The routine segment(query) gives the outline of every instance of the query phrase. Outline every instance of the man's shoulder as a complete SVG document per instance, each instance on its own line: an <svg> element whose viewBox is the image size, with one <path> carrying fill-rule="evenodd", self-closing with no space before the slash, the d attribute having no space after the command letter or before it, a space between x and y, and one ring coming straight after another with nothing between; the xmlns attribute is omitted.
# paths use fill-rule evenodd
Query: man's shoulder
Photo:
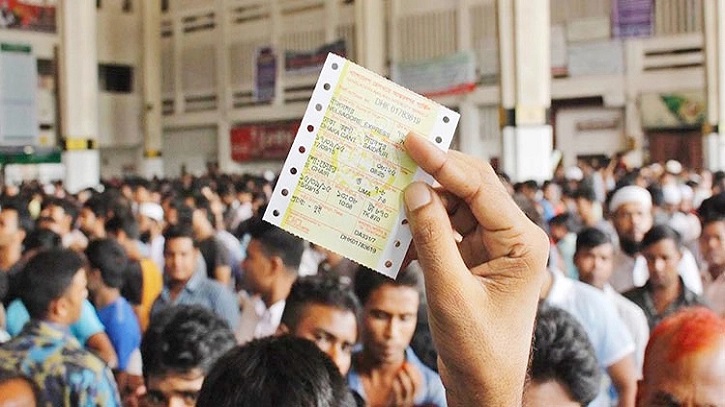
<svg viewBox="0 0 725 407"><path fill-rule="evenodd" d="M622 296L628 300L633 302L637 304L641 303L647 292L646 285L641 287L635 287L628 290L622 293Z"/></svg>

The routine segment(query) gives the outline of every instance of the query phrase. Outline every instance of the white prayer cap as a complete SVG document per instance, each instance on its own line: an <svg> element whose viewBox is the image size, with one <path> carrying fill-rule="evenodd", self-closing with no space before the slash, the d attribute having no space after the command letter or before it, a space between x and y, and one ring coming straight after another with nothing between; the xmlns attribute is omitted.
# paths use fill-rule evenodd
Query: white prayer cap
<svg viewBox="0 0 725 407"><path fill-rule="evenodd" d="M688 185L679 185L679 189L682 197L682 201L691 201L694 197L694 193L693 188Z"/></svg>
<svg viewBox="0 0 725 407"><path fill-rule="evenodd" d="M144 202L139 205L139 214L140 214L158 222L163 221L164 217L164 212L162 207L158 204L151 202Z"/></svg>
<svg viewBox="0 0 725 407"><path fill-rule="evenodd" d="M565 177L567 180L580 181L583 179L583 173L581 169L579 167L575 166L571 166L565 169Z"/></svg>
<svg viewBox="0 0 725 407"><path fill-rule="evenodd" d="M682 194L678 186L673 184L667 184L662 187L663 199L666 204L673 205L679 205L682 200Z"/></svg>
<svg viewBox="0 0 725 407"><path fill-rule="evenodd" d="M652 205L652 199L650 193L645 189L641 187L633 185L623 187L615 192L610 202L609 207L610 213L614 213L621 205L629 203L638 203L650 209Z"/></svg>
<svg viewBox="0 0 725 407"><path fill-rule="evenodd" d="M675 160L668 160L665 165L667 172L676 175L680 174L682 171L682 165L679 161Z"/></svg>

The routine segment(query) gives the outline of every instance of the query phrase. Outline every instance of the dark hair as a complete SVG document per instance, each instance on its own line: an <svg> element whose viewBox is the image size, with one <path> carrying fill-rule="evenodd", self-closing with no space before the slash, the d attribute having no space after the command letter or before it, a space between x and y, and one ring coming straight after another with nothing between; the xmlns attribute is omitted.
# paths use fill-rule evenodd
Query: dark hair
<svg viewBox="0 0 725 407"><path fill-rule="evenodd" d="M137 220L130 214L116 214L105 222L105 228L108 233L118 233L119 231L123 231L129 239L137 239L139 235L139 230Z"/></svg>
<svg viewBox="0 0 725 407"><path fill-rule="evenodd" d="M300 265L303 252L305 248L304 240L287 232L286 231L257 217L250 225L249 233L251 237L260 243L262 250L267 257L280 257L287 268L296 272ZM265 212L261 208L260 213Z"/></svg>
<svg viewBox="0 0 725 407"><path fill-rule="evenodd" d="M571 396L584 407L597 397L600 389L601 372L596 358L594 349L584 329L571 314L561 309L540 303L534 333L533 347L531 361L530 376L532 381L543 382L554 380L566 388Z"/></svg>
<svg viewBox="0 0 725 407"><path fill-rule="evenodd" d="M583 250L591 249L606 244L612 244L612 239L607 233L595 227L589 227L580 231L577 236L576 243L576 248L575 252L579 252Z"/></svg>
<svg viewBox="0 0 725 407"><path fill-rule="evenodd" d="M119 289L123 286L125 279L125 271L128 264L128 259L124 249L116 240L105 238L107 239L97 239L91 241L85 251L85 254L92 268L100 270L101 276L104 284L110 287Z"/></svg>
<svg viewBox="0 0 725 407"><path fill-rule="evenodd" d="M108 198L100 195L95 195L88 199L82 206L82 208L88 208L96 217L106 218L108 215L109 204L107 199Z"/></svg>
<svg viewBox="0 0 725 407"><path fill-rule="evenodd" d="M27 202L24 202L18 199L13 199L2 202L1 207L2 211L9 210L14 210L17 214L17 218L18 228L24 230L27 234L33 231L35 226L28 209Z"/></svg>
<svg viewBox="0 0 725 407"><path fill-rule="evenodd" d="M305 339L285 335L254 340L240 347L233 349L219 360L204 381L197 403L198 407L260 407L264 406L295 407L352 407L356 405L348 388L336 365L313 343Z"/></svg>
<svg viewBox="0 0 725 407"><path fill-rule="evenodd" d="M360 306L357 298L348 285L342 283L337 279L329 277L315 276L310 276L297 279L293 285L285 303L285 307L281 319L281 323L285 324L291 331L294 331L306 309L310 305L322 305L332 307L343 311L347 311L358 317Z"/></svg>
<svg viewBox="0 0 725 407"><path fill-rule="evenodd" d="M364 306L372 293L382 285L387 284L399 287L407 287L414 288L420 294L420 284L421 282L419 274L409 268L404 269L399 272L396 279L392 279L369 268L361 266L355 275L354 284L353 284L355 292L362 306Z"/></svg>
<svg viewBox="0 0 725 407"><path fill-rule="evenodd" d="M568 212L564 212L553 217L548 221L549 226L562 226L566 228L568 232L576 231L577 227L574 217Z"/></svg>
<svg viewBox="0 0 725 407"><path fill-rule="evenodd" d="M682 239L680 234L673 228L667 225L655 225L645 234L640 244L640 251L663 240L669 239L673 240L678 249L682 249Z"/></svg>
<svg viewBox="0 0 725 407"><path fill-rule="evenodd" d="M658 184L653 183L647 187L647 189L651 196L652 200L652 205L657 207L661 207L665 205L664 192L661 186Z"/></svg>
<svg viewBox="0 0 725 407"><path fill-rule="evenodd" d="M22 273L20 297L26 307L31 318L36 319L46 318L51 302L60 298L72 284L72 280L78 271L85 266L84 260L80 255L69 249L53 249L40 252L29 260Z"/></svg>
<svg viewBox="0 0 725 407"><path fill-rule="evenodd" d="M590 202L595 202L597 199L595 190L589 185L584 184L579 186L573 193L573 197L576 199L582 199L586 200Z"/></svg>
<svg viewBox="0 0 725 407"><path fill-rule="evenodd" d="M227 322L208 309L198 305L177 305L168 307L152 317L141 344L144 377L165 375L169 373L184 374L199 369L205 376L220 356L236 345L236 339Z"/></svg>
<svg viewBox="0 0 725 407"><path fill-rule="evenodd" d="M211 208L211 203L204 195L198 194L193 197L194 199L195 210L200 210L204 211L204 214L209 223L213 225L215 224L215 216Z"/></svg>
<svg viewBox="0 0 725 407"><path fill-rule="evenodd" d="M698 213L703 225L703 226L711 219L716 219L725 217L725 192L721 192L708 198L703 201L698 209Z"/></svg>
<svg viewBox="0 0 725 407"><path fill-rule="evenodd" d="M186 225L191 226L193 217L193 213L194 209L188 205L183 202L185 201L181 198L174 198L169 201L169 208L177 210L177 219L179 225Z"/></svg>
<svg viewBox="0 0 725 407"><path fill-rule="evenodd" d="M31 250L41 250L58 249L62 248L62 237L50 229L44 228L37 228L27 235L23 242L24 252L27 252Z"/></svg>
<svg viewBox="0 0 725 407"><path fill-rule="evenodd" d="M167 245L171 240L181 238L186 238L190 239L193 243L194 247L198 247L198 242L195 237L191 225L183 224L177 224L175 225L170 225L163 234L165 239L165 245Z"/></svg>

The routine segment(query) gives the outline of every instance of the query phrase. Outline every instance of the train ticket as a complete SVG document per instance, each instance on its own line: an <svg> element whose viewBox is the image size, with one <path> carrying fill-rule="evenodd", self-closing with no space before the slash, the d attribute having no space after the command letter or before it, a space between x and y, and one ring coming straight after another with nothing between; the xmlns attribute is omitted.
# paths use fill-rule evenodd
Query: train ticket
<svg viewBox="0 0 725 407"><path fill-rule="evenodd" d="M411 130L426 137L443 150L448 150L459 119L459 114L394 83L337 55L329 53L264 216L265 220L309 241L338 253L358 263L394 278L397 274L411 241L411 235L403 206L402 193L405 187L416 180L432 183L432 178L418 167L401 146L404 138Z"/></svg>

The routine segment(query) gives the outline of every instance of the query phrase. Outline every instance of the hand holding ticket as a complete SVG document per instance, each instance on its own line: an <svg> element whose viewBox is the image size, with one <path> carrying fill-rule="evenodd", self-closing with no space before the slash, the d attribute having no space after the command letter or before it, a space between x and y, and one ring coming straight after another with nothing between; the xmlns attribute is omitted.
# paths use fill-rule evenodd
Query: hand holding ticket
<svg viewBox="0 0 725 407"><path fill-rule="evenodd" d="M269 222L305 239L339 253L354 261L392 277L396 276L410 244L411 235L403 209L402 192L413 181L433 182L410 158L401 146L405 136L412 131L427 138L444 152L450 144L459 118L457 113L395 84L341 57L330 54L326 61L264 217Z"/></svg>

